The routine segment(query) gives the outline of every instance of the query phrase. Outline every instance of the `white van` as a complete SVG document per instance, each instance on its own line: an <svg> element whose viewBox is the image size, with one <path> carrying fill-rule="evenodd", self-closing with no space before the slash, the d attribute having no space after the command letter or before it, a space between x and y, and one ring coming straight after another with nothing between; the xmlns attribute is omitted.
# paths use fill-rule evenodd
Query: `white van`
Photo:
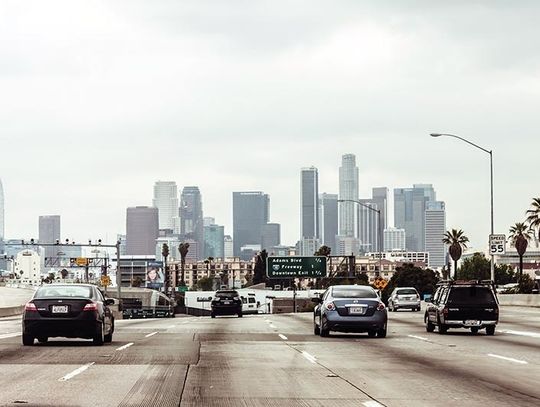
<svg viewBox="0 0 540 407"><path fill-rule="evenodd" d="M243 314L255 314L259 313L259 309L260 305L261 304L256 301L255 293L247 293L247 296L242 295L241 297L242 303L242 310Z"/></svg>

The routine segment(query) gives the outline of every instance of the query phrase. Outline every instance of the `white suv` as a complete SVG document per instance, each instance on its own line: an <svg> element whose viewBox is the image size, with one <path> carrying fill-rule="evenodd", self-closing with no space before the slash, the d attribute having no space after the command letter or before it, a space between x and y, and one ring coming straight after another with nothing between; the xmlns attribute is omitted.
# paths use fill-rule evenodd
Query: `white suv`
<svg viewBox="0 0 540 407"><path fill-rule="evenodd" d="M388 300L388 307L389 311L396 311L403 308L410 309L413 311L420 311L421 306L420 303L420 295L414 287L399 287L394 289L391 295Z"/></svg>

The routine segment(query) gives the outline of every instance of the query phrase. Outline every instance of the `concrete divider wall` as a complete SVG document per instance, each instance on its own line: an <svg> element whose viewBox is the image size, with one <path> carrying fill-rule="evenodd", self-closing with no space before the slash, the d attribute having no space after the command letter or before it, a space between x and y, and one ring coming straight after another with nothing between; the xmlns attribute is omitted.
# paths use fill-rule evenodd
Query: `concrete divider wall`
<svg viewBox="0 0 540 407"><path fill-rule="evenodd" d="M20 306L6 307L0 308L0 318L3 317L7 317L21 315L24 309L24 304Z"/></svg>
<svg viewBox="0 0 540 407"><path fill-rule="evenodd" d="M499 294L498 297L500 305L515 306L540 307L540 294Z"/></svg>

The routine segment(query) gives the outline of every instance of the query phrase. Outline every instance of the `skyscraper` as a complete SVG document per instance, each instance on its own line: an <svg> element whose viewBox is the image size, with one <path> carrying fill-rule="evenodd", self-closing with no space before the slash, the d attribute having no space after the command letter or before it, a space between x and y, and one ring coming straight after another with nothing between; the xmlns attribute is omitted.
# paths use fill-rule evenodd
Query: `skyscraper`
<svg viewBox="0 0 540 407"><path fill-rule="evenodd" d="M201 194L199 188L194 186L183 187L181 198L180 214L181 222L181 234L183 239L191 239L197 242L197 247L192 249L192 254L200 261L204 256L204 226Z"/></svg>
<svg viewBox="0 0 540 407"><path fill-rule="evenodd" d="M300 238L308 238L315 239L319 237L319 220L318 175L318 170L314 167L301 169L301 234Z"/></svg>
<svg viewBox="0 0 540 407"><path fill-rule="evenodd" d="M335 251L336 245L336 237L338 234L338 195L334 194L322 193L319 198L320 206L320 222L319 220L320 229L319 236L321 240L321 244L325 245L331 248Z"/></svg>
<svg viewBox="0 0 540 407"><path fill-rule="evenodd" d="M269 196L259 191L253 192L233 192L233 222L234 256L240 256L242 247L249 245L260 245L261 241L263 225L267 224L269 220Z"/></svg>
<svg viewBox="0 0 540 407"><path fill-rule="evenodd" d="M406 237L405 239L406 234L404 229L390 228L384 229L384 251L404 251L406 248Z"/></svg>
<svg viewBox="0 0 540 407"><path fill-rule="evenodd" d="M5 234L5 220L4 201L4 196L3 187L1 179L0 180L0 241L4 240Z"/></svg>
<svg viewBox="0 0 540 407"><path fill-rule="evenodd" d="M212 257L216 259L225 257L224 250L224 226L219 225L215 224L204 225L204 258Z"/></svg>
<svg viewBox="0 0 540 407"><path fill-rule="evenodd" d="M127 208L126 225L126 255L155 255L156 241L159 235L159 230L158 209L153 207L141 206Z"/></svg>
<svg viewBox="0 0 540 407"><path fill-rule="evenodd" d="M417 252L425 251L425 214L427 202L434 201L437 196L431 184L416 184L411 188L398 188L394 190L394 219L395 227L405 229L406 233L406 246L407 250Z"/></svg>
<svg viewBox="0 0 540 407"><path fill-rule="evenodd" d="M446 228L446 224L445 203L441 201L432 201L427 203L425 214L425 251L429 253L429 267L437 268L442 267L446 264L446 245L442 242Z"/></svg>
<svg viewBox="0 0 540 407"><path fill-rule="evenodd" d="M178 200L178 192L176 183L171 181L157 181L154 186L154 192L152 205L158 209L159 223L159 230L168 230L172 232L174 230L175 222L174 218L179 216L178 209L179 205Z"/></svg>
<svg viewBox="0 0 540 407"><path fill-rule="evenodd" d="M342 156L342 165L339 170L339 199L348 200L358 200L358 185L359 175L358 168L356 165L356 159L354 154L346 154ZM353 202L339 202L339 235L349 237L357 237L358 224L357 213L357 208L358 204Z"/></svg>
<svg viewBox="0 0 540 407"><path fill-rule="evenodd" d="M54 244L56 241L61 239L61 219L59 215L49 215L47 216L39 216L39 229L38 238L40 243L49 244ZM58 247L45 247L43 251L43 259L48 258L57 257L57 252L61 250ZM65 250L61 249L63 251L65 252Z"/></svg>
<svg viewBox="0 0 540 407"><path fill-rule="evenodd" d="M268 223L262 226L261 245L261 249L266 249L267 251L272 247L279 246L281 243L281 229L280 224L276 223Z"/></svg>
<svg viewBox="0 0 540 407"><path fill-rule="evenodd" d="M372 188L372 197L369 199L360 199L360 202L372 208L371 210L364 206L358 204L358 236L360 240L361 251L372 252L383 250L379 246L383 244L382 239L382 235L387 223L387 205L388 188L384 187ZM380 221L381 225L379 225L379 214L375 211L380 211Z"/></svg>
<svg viewBox="0 0 540 407"><path fill-rule="evenodd" d="M226 258L230 258L234 256L234 249L233 240L231 236L229 235L225 235L224 238L224 257Z"/></svg>

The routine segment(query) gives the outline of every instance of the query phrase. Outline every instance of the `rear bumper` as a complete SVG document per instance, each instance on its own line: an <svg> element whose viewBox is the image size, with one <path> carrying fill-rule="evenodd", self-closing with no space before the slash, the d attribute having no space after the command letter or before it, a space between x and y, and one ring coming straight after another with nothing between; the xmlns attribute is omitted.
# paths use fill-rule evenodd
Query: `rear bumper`
<svg viewBox="0 0 540 407"><path fill-rule="evenodd" d="M327 325L330 331L349 332L368 332L366 331L381 329L385 327L387 323L387 316L386 312L376 311L373 316L340 316L337 312L333 312L325 314Z"/></svg>
<svg viewBox="0 0 540 407"><path fill-rule="evenodd" d="M41 336L52 337L85 338L89 339L94 337L97 329L97 320L85 320L49 319L47 320L24 320L22 326L23 334L37 337Z"/></svg>
<svg viewBox="0 0 540 407"><path fill-rule="evenodd" d="M242 313L242 308L241 306L233 305L221 305L217 306L212 306L212 313L216 315L233 315L237 314Z"/></svg>
<svg viewBox="0 0 540 407"><path fill-rule="evenodd" d="M399 302L394 302L393 304L394 308L420 308L421 304L420 301L401 301Z"/></svg>
<svg viewBox="0 0 540 407"><path fill-rule="evenodd" d="M498 321L494 320L480 321L474 324L470 323L466 323L466 321L460 320L446 320L445 319L444 324L450 327L463 328L470 328L474 327L479 328L484 328L487 326L493 326L497 325Z"/></svg>

